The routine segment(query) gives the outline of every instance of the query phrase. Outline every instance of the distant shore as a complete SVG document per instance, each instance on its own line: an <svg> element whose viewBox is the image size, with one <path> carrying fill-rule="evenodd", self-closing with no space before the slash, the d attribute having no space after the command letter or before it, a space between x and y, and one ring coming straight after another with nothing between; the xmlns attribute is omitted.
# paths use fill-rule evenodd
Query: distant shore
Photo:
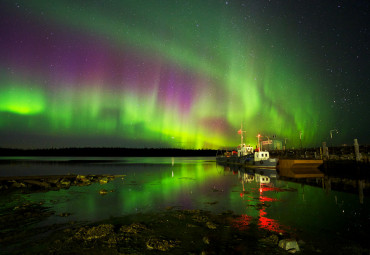
<svg viewBox="0 0 370 255"><path fill-rule="evenodd" d="M170 148L140 148L98 147L87 147L53 148L31 149L9 148L0 148L0 157L15 156L22 156L29 157L34 156L57 157L187 157L204 156L215 157L222 154L227 151L236 150L236 148L220 149L192 149ZM270 150L270 157L285 158L317 158L321 155L319 146L314 148L291 149L283 150ZM353 146L337 146L335 147L329 147L329 151L330 159L345 159L347 160L354 157L354 150ZM370 154L369 145L363 145L359 148L361 154L366 157Z"/></svg>
<svg viewBox="0 0 370 255"><path fill-rule="evenodd" d="M59 156L78 157L98 157L96 156L105 157L171 157L194 156L216 156L218 150L206 149L190 149L168 148L62 148L40 149L20 149L4 148L0 148L0 157L13 156L54 156L61 157Z"/></svg>

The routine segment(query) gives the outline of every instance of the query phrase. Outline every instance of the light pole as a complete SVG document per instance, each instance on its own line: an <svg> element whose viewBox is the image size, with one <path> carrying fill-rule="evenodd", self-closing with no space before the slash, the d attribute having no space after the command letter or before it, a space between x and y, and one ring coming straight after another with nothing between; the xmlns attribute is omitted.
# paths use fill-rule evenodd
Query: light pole
<svg viewBox="0 0 370 255"><path fill-rule="evenodd" d="M300 148L302 151L302 131L299 132L300 136Z"/></svg>
<svg viewBox="0 0 370 255"><path fill-rule="evenodd" d="M333 132L336 132L337 135L339 131L336 129L332 129L334 130L330 130L331 145L333 149L333 155L334 153L334 149L332 140L333 134Z"/></svg>

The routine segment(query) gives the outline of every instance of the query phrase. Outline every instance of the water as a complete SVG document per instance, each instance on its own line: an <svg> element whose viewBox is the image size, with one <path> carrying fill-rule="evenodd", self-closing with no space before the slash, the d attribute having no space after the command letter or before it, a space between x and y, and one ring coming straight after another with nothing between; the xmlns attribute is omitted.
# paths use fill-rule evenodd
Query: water
<svg viewBox="0 0 370 255"><path fill-rule="evenodd" d="M49 206L56 212L38 225L47 225L72 221L97 221L131 214L159 212L170 207L182 209L200 209L219 213L232 210L235 214L241 215L234 223L241 229L247 229L250 222L257 222L259 228L267 229L274 232L288 232L300 239L317 247L324 245L323 249L338 246L355 246L369 248L365 240L369 239L370 215L369 197L363 196L361 191L351 193L329 189L323 178L314 178L310 180L310 185L280 178L274 170L259 170L232 169L218 165L213 158L85 158L34 158L0 158L0 176L54 175L71 173L78 174L104 174L125 175L104 185L97 183L88 186L76 187L43 193L15 194L10 198L0 196L1 205L16 199L31 202L43 202L45 206ZM109 190L107 195L98 194L101 189ZM63 213L70 213L70 217L59 217Z"/></svg>

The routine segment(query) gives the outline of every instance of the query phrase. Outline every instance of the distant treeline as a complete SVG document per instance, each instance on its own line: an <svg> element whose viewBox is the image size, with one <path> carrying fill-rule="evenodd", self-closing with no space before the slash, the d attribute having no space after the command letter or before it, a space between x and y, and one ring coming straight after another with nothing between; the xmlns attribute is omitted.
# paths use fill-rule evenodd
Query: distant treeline
<svg viewBox="0 0 370 255"><path fill-rule="evenodd" d="M39 149L22 149L0 148L0 156L64 156L89 157L93 156L112 157L146 157L177 156L216 156L218 150L206 149L186 149L164 148L61 148Z"/></svg>

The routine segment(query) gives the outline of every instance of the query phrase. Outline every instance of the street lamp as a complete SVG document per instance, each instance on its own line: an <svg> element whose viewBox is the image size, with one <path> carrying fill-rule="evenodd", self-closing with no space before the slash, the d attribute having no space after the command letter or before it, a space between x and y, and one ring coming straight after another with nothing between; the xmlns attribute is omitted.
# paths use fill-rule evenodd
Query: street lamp
<svg viewBox="0 0 370 255"><path fill-rule="evenodd" d="M332 140L332 133L335 132L338 134L339 131L336 129L332 129L334 130L330 130L330 137Z"/></svg>

